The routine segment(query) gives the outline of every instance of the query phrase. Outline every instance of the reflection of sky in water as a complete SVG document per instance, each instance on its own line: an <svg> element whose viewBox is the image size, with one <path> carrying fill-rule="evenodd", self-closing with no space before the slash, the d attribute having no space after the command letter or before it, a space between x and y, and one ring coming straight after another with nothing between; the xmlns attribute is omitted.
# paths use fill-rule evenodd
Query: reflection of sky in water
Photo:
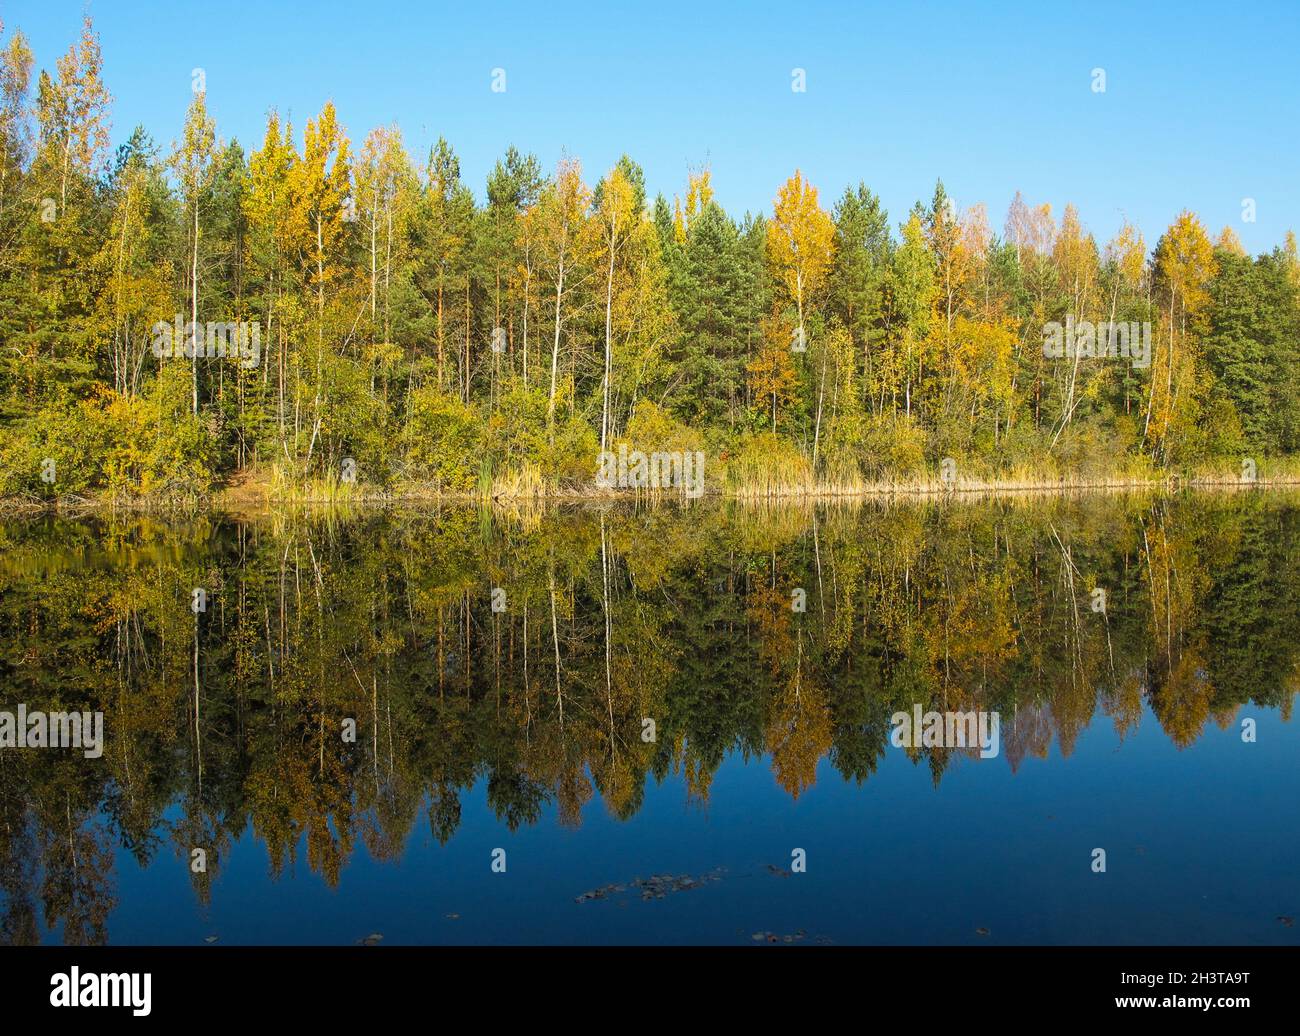
<svg viewBox="0 0 1300 1036"><path fill-rule="evenodd" d="M1192 747L1178 751L1148 711L1121 746L1109 720L1100 714L1080 736L1070 758L1025 759L1013 775L1004 755L987 761L954 760L935 789L928 770L891 747L876 774L859 787L845 782L823 758L815 784L795 801L776 784L767 759L728 758L715 777L707 806L687 805L680 777L649 785L642 809L626 823L610 817L597 795L587 805L577 830L561 828L550 803L538 823L510 834L488 809L483 779L462 795L462 824L445 847L435 843L423 811L399 862L375 863L359 840L335 891L309 870L302 840L296 867L272 882L264 847L247 831L220 870L207 911L197 905L184 861L165 848L146 872L124 851L117 851L118 906L108 921L112 943L198 942L215 933L222 943L349 943L378 932L385 943L749 943L756 931L829 938L837 943L1297 943L1300 933L1276 918L1300 914L1300 842L1294 794L1300 783L1300 731L1273 711L1243 706L1237 718L1258 718L1258 743L1242 744L1238 722L1223 731L1211 723ZM728 868L720 881L645 902L634 887L599 901L573 902L585 890L657 874L701 876L719 866ZM808 873L784 877L770 873L768 864L787 869L794 846L808 850ZM499 845L509 853L506 875L490 873L490 852ZM1107 874L1091 873L1092 848L1107 849Z"/></svg>

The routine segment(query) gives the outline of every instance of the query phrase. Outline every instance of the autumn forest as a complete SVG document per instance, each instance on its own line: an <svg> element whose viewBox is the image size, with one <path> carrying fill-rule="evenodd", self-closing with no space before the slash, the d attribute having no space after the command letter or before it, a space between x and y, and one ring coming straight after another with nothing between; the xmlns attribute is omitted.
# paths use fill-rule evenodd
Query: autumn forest
<svg viewBox="0 0 1300 1036"><path fill-rule="evenodd" d="M710 491L764 495L931 481L946 459L967 479L1083 482L1238 469L1242 456L1278 473L1300 446L1300 264L1292 234L1269 254L1248 256L1230 226L1215 233L1187 210L1153 239L1127 221L1110 241L1097 242L1078 213L1016 197L1002 221L977 204L959 208L939 181L908 213L889 215L865 182L834 192L795 171L776 189L770 213L733 216L717 205L709 168L692 169L678 192L653 194L632 157L591 175L572 157L550 170L512 146L496 164L481 194L462 179L454 146L440 138L428 155L410 156L395 125L352 138L330 102L299 128L271 111L262 141L223 140L196 82L181 139L164 145L141 126L110 151L112 103L90 19L56 68L38 72L21 30L5 35L0 77L0 498L38 502L66 496L196 501L233 484L274 498L429 493L531 496L590 488L599 452L616 446L704 452ZM1097 355L1047 356L1044 328L1063 321L1113 322L1148 331L1149 363ZM159 353L160 327L207 326L207 349ZM212 354L212 324L254 332L257 353Z"/></svg>

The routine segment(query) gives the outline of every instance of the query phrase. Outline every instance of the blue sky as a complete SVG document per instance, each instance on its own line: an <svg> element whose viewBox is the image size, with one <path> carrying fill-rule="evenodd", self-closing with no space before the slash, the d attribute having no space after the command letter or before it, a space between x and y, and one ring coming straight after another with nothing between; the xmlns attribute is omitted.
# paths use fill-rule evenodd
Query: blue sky
<svg viewBox="0 0 1300 1036"><path fill-rule="evenodd" d="M997 229L1017 188L1033 203L1077 204L1085 224L1104 242L1126 215L1142 228L1149 246L1184 206L1195 210L1213 231L1231 223L1250 251L1267 250L1300 222L1296 109L1300 96L1300 2L1232 5L1191 2L1048 4L655 3L639 9L629 4L367 2L99 1L88 5L102 39L108 84L114 96L114 143L140 122L166 147L180 132L194 67L203 67L219 134L257 146L269 107L291 114L297 128L331 98L355 143L373 126L397 122L418 161L441 133L461 155L462 173L480 196L487 171L509 143L536 154L548 168L564 153L579 157L591 183L625 151L645 167L650 193L682 193L689 168L710 165L718 200L733 214L769 209L778 185L798 166L818 186L827 208L846 186L862 180L882 197L895 225L940 176L961 207L983 200ZM63 0L0 0L0 18L29 35L39 67L50 68L77 34L83 5ZM791 92L791 69L806 69L807 93ZM506 69L506 92L491 92L493 68ZM1255 199L1257 222L1242 222L1242 199ZM1092 69L1106 71L1106 93L1092 92Z"/></svg>

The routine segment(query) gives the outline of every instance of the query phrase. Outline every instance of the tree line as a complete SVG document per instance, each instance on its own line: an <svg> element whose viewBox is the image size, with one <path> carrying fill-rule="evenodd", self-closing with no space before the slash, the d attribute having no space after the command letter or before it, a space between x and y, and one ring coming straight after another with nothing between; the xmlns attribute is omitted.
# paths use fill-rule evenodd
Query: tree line
<svg viewBox="0 0 1300 1036"><path fill-rule="evenodd" d="M512 146L495 164L479 197L443 138L417 161L393 125L352 141L330 102L300 128L271 111L263 138L252 150L219 135L202 90L193 93L180 139L163 147L141 126L110 152L111 106L98 39L90 19L54 70L33 75L33 55L21 31L6 36L0 54L0 497L88 493L198 497L234 477L283 495L350 489L531 493L591 485L599 452L614 447L704 450L716 488L842 486L926 477L946 457L981 477L1161 475L1242 457L1283 458L1300 448L1300 268L1294 234L1270 253L1249 257L1230 227L1213 237L1194 213L1183 211L1150 248L1132 223L1099 244L1076 212L1015 198L999 231L981 203L959 209L940 182L896 224L864 182L827 201L798 170L777 191L770 214L728 215L717 202L709 169L691 170L681 194L649 196L642 168L627 155L591 181L575 158L550 169ZM1150 364L1044 352L1044 327L1063 321L1149 326ZM158 326L255 326L259 355L158 355Z"/></svg>

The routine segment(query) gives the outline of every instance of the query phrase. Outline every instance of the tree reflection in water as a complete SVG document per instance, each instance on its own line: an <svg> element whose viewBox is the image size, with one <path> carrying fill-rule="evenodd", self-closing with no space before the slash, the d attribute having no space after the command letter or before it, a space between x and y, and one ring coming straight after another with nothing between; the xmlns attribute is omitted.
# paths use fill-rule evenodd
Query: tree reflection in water
<svg viewBox="0 0 1300 1036"><path fill-rule="evenodd" d="M551 804L564 825L578 825L595 796L621 821L636 816L648 783L679 774L692 798L708 800L712 778L728 753L767 757L779 785L796 798L812 784L824 757L845 781L868 781L889 747L889 717L898 710L991 710L1002 714L1002 755L1013 770L1056 745L1064 757L1094 720L1131 732L1148 705L1172 743L1189 747L1209 724L1230 725L1245 702L1290 712L1300 643L1296 498L1259 493L1222 496L1110 496L969 503L813 505L771 510L716 504L504 512L313 514L240 519L58 518L0 524L0 707L102 709L108 742L101 760L53 750L0 750L0 943L38 942L40 926L62 923L66 943L104 942L115 898L112 856L119 845L141 862L206 846L208 870L190 877L203 902L231 844L249 830L266 843L272 875L281 875L304 843L310 868L333 886L359 840L374 859L396 859L421 821L445 844L460 826L462 793L482 779L497 820L512 830L535 823ZM960 749L906 749L939 782ZM191 611L193 589L207 590L206 611Z"/></svg>

